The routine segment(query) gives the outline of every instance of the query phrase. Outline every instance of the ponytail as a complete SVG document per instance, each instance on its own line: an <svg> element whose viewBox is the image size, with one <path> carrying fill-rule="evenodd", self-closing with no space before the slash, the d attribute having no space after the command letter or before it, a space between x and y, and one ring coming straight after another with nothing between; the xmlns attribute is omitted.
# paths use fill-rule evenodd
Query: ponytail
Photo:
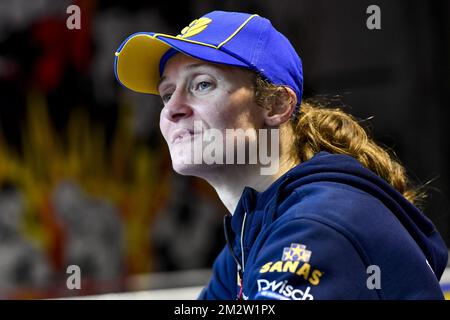
<svg viewBox="0 0 450 320"><path fill-rule="evenodd" d="M317 101L307 100L302 103L297 116L289 122L293 133L293 146L290 151L290 156L297 163L305 162L321 151L325 151L335 154L344 154L354 158L367 168L389 183L408 200L415 205L419 206L426 197L425 193L418 188L413 187L406 174L405 169L396 157L374 141L356 119L351 115L338 108L329 108ZM283 87L270 84L256 75L255 90L256 102L262 106L267 106L268 101L285 96Z"/></svg>

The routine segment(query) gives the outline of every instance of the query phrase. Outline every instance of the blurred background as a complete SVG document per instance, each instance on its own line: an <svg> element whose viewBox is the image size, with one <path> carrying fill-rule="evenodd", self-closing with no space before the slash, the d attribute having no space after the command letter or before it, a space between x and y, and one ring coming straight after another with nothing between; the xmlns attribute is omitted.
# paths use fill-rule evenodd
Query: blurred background
<svg viewBox="0 0 450 320"><path fill-rule="evenodd" d="M450 76L450 3L444 0L362 1L289 0L213 1L130 1L0 0L0 299L68 297L205 285L215 256L224 245L222 218L226 211L213 190L199 179L176 175L171 168L170 157L158 127L160 98L131 92L120 86L114 78L114 53L126 36L139 31L153 31L176 35L193 20L212 10L245 11L269 18L277 29L287 36L302 57L305 77L305 97L322 96L339 96L347 111L359 118L372 118L367 124L376 140L395 151L416 183L425 184L429 197L423 209L450 246L449 187L449 141L448 137ZM381 30L368 30L366 8L373 3L381 8ZM67 266L77 264L82 272L81 290L67 289ZM80 29L68 30L66 8L75 3L81 10Z"/></svg>

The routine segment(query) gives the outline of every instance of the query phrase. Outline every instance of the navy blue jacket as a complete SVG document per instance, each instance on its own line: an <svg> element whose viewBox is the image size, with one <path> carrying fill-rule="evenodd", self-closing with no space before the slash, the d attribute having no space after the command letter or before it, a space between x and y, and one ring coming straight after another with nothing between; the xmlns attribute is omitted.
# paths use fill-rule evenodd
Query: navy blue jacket
<svg viewBox="0 0 450 320"><path fill-rule="evenodd" d="M227 244L215 261L211 280L201 293L198 299L283 299L296 300L319 299L443 299L439 280L446 266L448 255L446 246L432 222L421 212L385 181L367 169L352 157L321 152L309 160L296 166L277 180L265 191L260 193L249 187L245 188L233 215L227 215L224 220Z"/></svg>

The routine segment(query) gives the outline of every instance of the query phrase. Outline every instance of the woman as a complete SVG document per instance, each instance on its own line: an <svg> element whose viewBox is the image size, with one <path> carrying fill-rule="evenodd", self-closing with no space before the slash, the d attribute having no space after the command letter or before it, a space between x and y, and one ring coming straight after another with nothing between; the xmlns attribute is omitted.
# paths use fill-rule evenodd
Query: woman
<svg viewBox="0 0 450 320"><path fill-rule="evenodd" d="M200 295L200 299L443 299L439 281L447 262L447 248L432 223L415 205L420 198L420 193L411 187L402 166L371 140L353 117L338 109L328 109L302 101L303 79L301 60L288 40L271 25L270 21L259 16L232 12L214 11L193 22L177 36L153 33L137 33L126 39L116 52L115 73L120 83L134 91L160 95L164 104L160 119L161 131L169 146L174 170L181 174L201 177L213 186L230 213L223 219L227 244L214 263L212 278ZM267 154L275 155L271 163L262 161ZM244 158L238 141L244 141Z"/></svg>

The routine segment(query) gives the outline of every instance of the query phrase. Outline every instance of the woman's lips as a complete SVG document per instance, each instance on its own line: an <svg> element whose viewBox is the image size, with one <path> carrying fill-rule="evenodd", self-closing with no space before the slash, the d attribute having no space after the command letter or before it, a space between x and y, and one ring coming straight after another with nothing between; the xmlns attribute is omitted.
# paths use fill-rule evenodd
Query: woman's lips
<svg viewBox="0 0 450 320"><path fill-rule="evenodd" d="M193 132L193 130L187 129L177 129L171 134L171 138L170 140L172 144L175 144L179 143L188 138L192 138L196 133Z"/></svg>

